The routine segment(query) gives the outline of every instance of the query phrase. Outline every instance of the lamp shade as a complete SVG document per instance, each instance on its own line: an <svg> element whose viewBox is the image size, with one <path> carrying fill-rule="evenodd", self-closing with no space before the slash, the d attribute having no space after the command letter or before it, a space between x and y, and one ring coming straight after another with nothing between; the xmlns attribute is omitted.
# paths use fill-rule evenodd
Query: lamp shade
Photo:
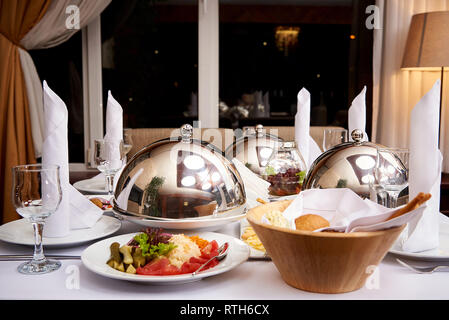
<svg viewBox="0 0 449 320"><path fill-rule="evenodd" d="M449 66L449 11L440 11L438 12L431 12L414 15L411 22L402 62L402 68L410 69L415 68L440 68Z"/></svg>

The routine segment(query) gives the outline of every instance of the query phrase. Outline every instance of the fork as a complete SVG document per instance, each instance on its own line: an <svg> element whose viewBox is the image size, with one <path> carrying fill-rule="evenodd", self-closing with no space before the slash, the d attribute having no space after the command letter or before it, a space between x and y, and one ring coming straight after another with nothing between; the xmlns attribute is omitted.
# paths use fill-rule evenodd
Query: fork
<svg viewBox="0 0 449 320"><path fill-rule="evenodd" d="M412 266L399 259L396 258L396 261L405 267L409 269L418 273L427 274L433 273L435 270L443 268L449 268L449 262L443 263L441 264L428 267L422 267Z"/></svg>

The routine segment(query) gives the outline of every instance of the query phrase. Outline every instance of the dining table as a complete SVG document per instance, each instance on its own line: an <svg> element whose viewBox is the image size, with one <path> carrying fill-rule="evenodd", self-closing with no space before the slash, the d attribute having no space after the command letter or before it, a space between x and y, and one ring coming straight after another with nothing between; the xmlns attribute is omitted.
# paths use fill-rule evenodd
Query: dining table
<svg viewBox="0 0 449 320"><path fill-rule="evenodd" d="M113 279L96 274L85 267L80 259L63 260L60 269L50 273L39 275L23 275L16 270L21 261L0 261L0 299L5 300L130 300L287 300L442 300L449 299L449 268L429 274L416 273L399 264L393 254L388 253L361 289L351 292L335 294L323 294L303 291L293 287L284 282L274 263L268 259L263 260L251 258L229 271L193 282L180 284L158 285ZM100 240L96 240L74 246L43 248L46 255L81 255L87 247ZM32 254L32 246L13 244L0 241L0 254ZM216 232L240 238L240 220L220 227ZM120 229L111 236L142 231L142 226L122 219ZM108 212L104 215L114 215Z"/></svg>

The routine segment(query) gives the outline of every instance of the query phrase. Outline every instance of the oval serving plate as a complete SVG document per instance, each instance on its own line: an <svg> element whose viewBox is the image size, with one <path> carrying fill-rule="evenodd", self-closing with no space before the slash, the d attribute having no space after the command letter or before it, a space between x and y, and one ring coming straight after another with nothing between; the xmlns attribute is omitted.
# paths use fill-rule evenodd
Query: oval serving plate
<svg viewBox="0 0 449 320"><path fill-rule="evenodd" d="M110 256L110 246L113 242L117 242L121 245L128 243L130 239L139 233L132 233L108 238L93 244L84 250L81 256L81 260L86 268L95 273L104 277L121 280L139 282L155 285L163 285L187 283L200 280L206 277L214 276L231 270L247 260L249 256L249 249L247 245L240 240L228 235L210 232L197 232L195 233L189 232L185 235L196 235L209 241L216 240L219 246L227 241L230 245L228 255L216 266L199 273L197 275L187 274L164 276L157 276L130 274L113 269L106 263Z"/></svg>

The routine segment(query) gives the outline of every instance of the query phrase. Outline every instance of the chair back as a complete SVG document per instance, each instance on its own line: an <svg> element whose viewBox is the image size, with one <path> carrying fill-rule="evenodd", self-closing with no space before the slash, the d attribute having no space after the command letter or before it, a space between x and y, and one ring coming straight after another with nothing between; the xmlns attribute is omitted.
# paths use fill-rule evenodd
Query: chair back
<svg viewBox="0 0 449 320"><path fill-rule="evenodd" d="M180 136L180 128L137 128L135 129L131 129L131 134L133 142L133 146L131 150L128 154L128 159L129 159L140 150L146 146L158 140L170 137L176 137ZM219 149L223 151L235 141L234 130L225 128L193 128L193 137L196 139L205 141L212 144ZM293 141L295 138L294 126L286 126L272 127L268 126L264 128L267 133L274 134L286 141ZM321 149L323 144L324 129L331 128L340 128L342 127L324 126L310 126L310 135L316 142Z"/></svg>
<svg viewBox="0 0 449 320"><path fill-rule="evenodd" d="M180 136L180 128L138 128L129 130L131 135L133 147L128 154L128 159L135 155L139 150L152 143L165 138L176 137ZM193 138L196 139L205 141L224 151L226 147L234 142L234 133L232 129L220 128L193 128Z"/></svg>

